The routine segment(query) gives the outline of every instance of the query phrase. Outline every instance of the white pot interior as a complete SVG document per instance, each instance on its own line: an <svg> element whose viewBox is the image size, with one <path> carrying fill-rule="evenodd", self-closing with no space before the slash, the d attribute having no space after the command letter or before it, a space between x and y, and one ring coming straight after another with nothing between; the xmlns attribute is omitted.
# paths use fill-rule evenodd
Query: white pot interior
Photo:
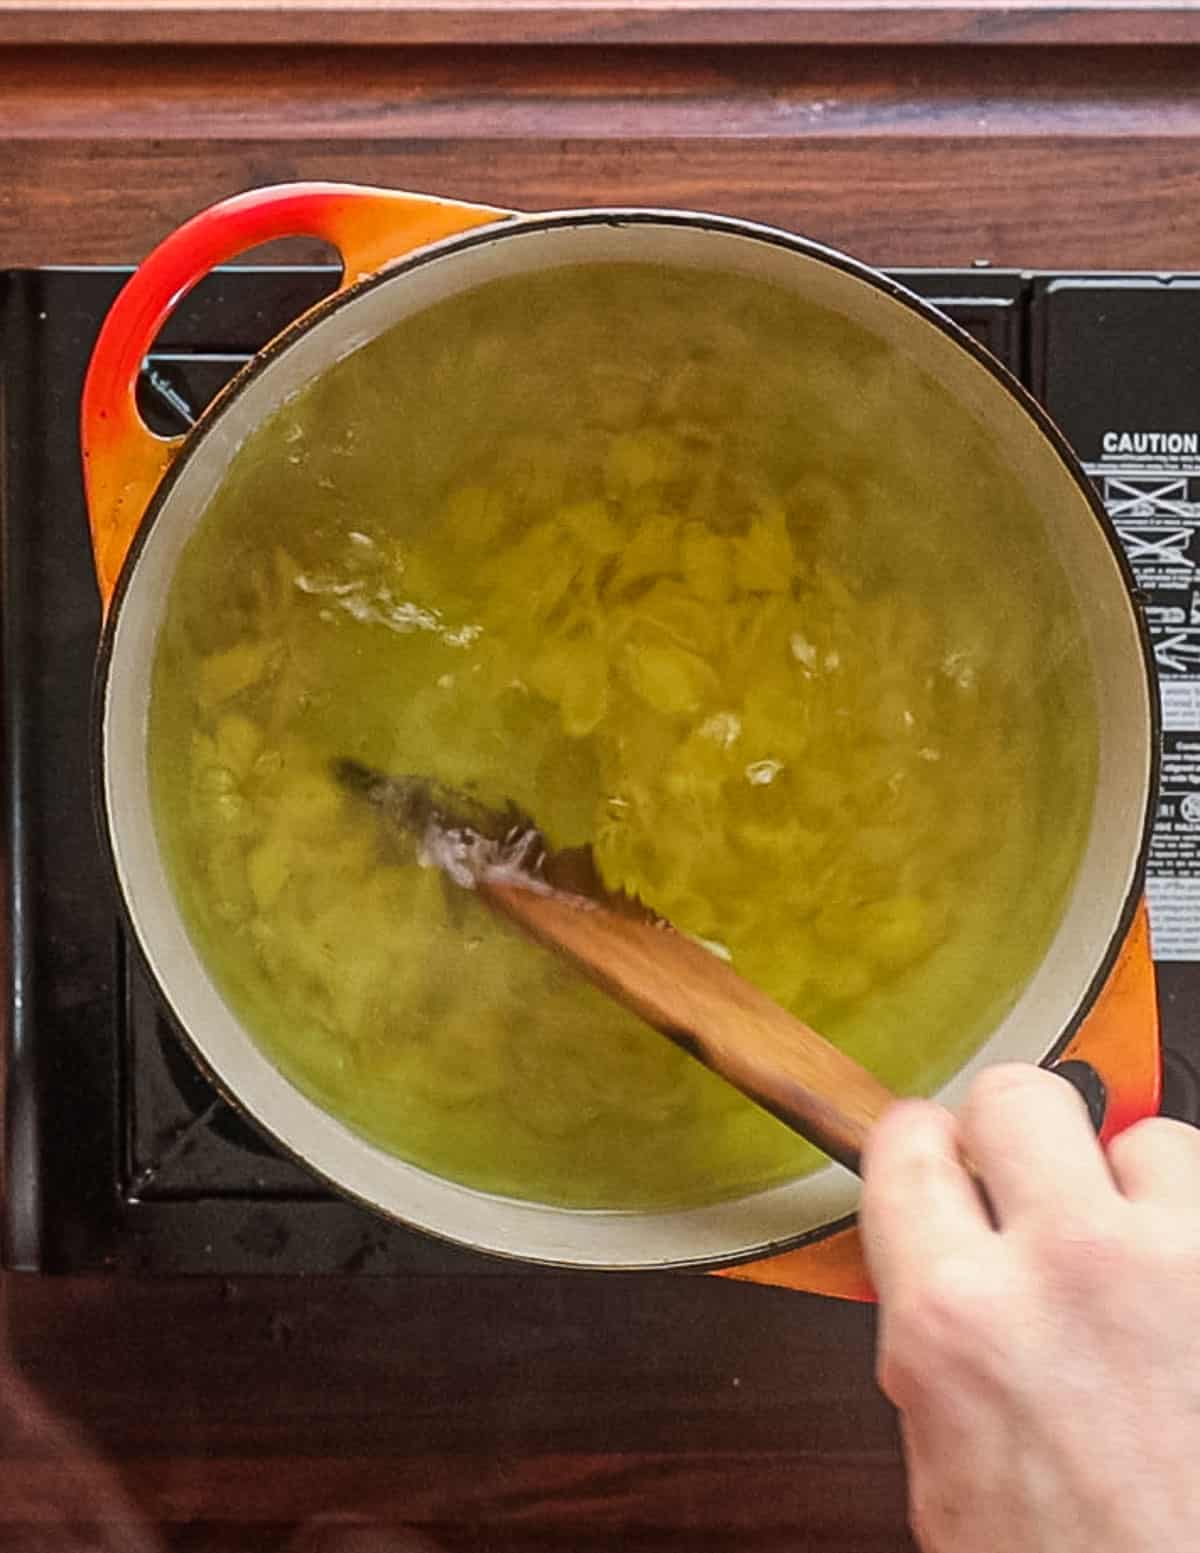
<svg viewBox="0 0 1200 1553"><path fill-rule="evenodd" d="M442 243L422 263L354 295L288 344L214 418L184 460L145 541L115 620L103 707L103 796L119 880L141 947L180 1021L221 1083L283 1144L342 1189L408 1224L483 1249L549 1263L630 1268L696 1264L760 1254L854 1212L858 1182L838 1166L733 1202L674 1212L568 1211L494 1197L442 1180L371 1145L311 1102L268 1061L224 1001L189 940L155 841L146 750L146 724L156 640L180 552L246 435L315 376L411 313L494 278L572 262L646 261L738 271L774 281L855 319L916 360L990 428L1001 456L1025 485L1069 571L1085 619L1099 711L1100 759L1094 815L1075 889L1048 954L1013 1008L940 1097L955 1105L978 1069L997 1060L1042 1058L1087 998L1135 885L1151 782L1152 707L1135 614L1117 562L1083 494L1053 445L988 368L912 309L854 272L731 223L716 226L651 220L599 223L582 212L575 223L543 225L535 218L498 227L490 241Z"/></svg>

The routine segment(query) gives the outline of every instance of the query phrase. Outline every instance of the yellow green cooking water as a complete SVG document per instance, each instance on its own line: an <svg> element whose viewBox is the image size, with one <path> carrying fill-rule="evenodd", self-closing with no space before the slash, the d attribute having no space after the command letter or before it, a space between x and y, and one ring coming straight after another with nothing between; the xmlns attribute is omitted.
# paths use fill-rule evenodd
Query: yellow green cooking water
<svg viewBox="0 0 1200 1553"><path fill-rule="evenodd" d="M1057 924L1089 824L1098 743L1087 652L1065 576L982 426L905 357L848 319L748 277L614 264L504 279L426 310L348 356L283 406L243 446L189 543L170 593L155 668L148 743L159 833L191 934L229 1003L289 1079L353 1128L406 1159L472 1186L565 1205L652 1207L717 1199L807 1172L821 1156L449 883L330 775L331 759L348 756L392 774L419 773L532 814L557 848L592 843L605 883L634 892L902 1091L930 1091L962 1063L1031 975Z"/></svg>

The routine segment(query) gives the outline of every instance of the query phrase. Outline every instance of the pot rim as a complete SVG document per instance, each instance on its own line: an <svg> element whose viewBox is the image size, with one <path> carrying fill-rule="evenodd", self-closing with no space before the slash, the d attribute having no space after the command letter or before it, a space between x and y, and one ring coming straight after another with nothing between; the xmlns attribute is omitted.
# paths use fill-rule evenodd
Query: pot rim
<svg viewBox="0 0 1200 1553"><path fill-rule="evenodd" d="M853 1213L756 1247L686 1259L668 1257L639 1265L581 1261L480 1246L423 1223L417 1224L344 1184L277 1134L212 1066L201 1045L177 1013L169 989L150 958L122 884L104 786L107 700L118 624L149 537L178 479L219 419L278 357L312 328L368 292L400 280L428 263L490 243L568 227L652 225L695 228L754 240L821 262L870 286L919 317L972 357L1023 408L1085 500L1120 576L1135 629L1149 717L1146 799L1129 883L1103 955L1071 1014L1036 1061L1051 1067L1087 1019L1116 964L1142 898L1161 763L1161 709L1153 665L1153 649L1134 574L1097 491L1062 432L1025 385L964 328L893 277L830 246L771 225L737 217L666 207L571 207L529 214L519 213L434 241L333 292L270 339L208 404L182 440L179 450L151 497L123 563L103 625L95 664L91 702L91 785L98 832L128 942L176 1032L214 1089L288 1158L350 1200L386 1221L498 1260L581 1271L628 1272L682 1269L701 1271L735 1267L819 1243L856 1223ZM483 1198L496 1195L469 1188Z"/></svg>

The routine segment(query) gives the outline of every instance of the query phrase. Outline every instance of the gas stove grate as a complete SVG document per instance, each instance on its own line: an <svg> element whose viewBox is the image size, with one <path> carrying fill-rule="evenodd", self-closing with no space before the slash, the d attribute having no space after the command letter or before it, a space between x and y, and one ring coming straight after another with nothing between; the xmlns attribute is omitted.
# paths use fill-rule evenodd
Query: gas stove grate
<svg viewBox="0 0 1200 1553"><path fill-rule="evenodd" d="M100 612L91 567L77 450L79 389L96 330L127 272L109 269L63 269L0 275L0 510L8 943L6 1007L8 1075L4 1260L8 1267L49 1271L107 1268L166 1273L344 1272L495 1274L510 1266L396 1227L343 1200L265 1140L202 1076L161 1011L121 931L92 821L88 700ZM1200 323L1200 290L1190 278L1043 277L985 270L904 273L906 283L939 303L1040 395L1103 483L1106 433L1153 427L1181 434L1200 424L1200 370L1184 349ZM1167 1056L1165 1110L1200 1118L1200 823L1193 870L1185 805L1190 770L1186 718L1191 642L1200 650L1200 587L1191 584L1200 556L1200 459L1194 475L1144 459L1123 477L1134 487L1123 529L1156 616L1156 642L1173 665L1178 727L1168 729L1171 780L1153 889L1162 900L1197 893L1196 947L1173 942L1158 969ZM292 269L226 269L202 283L170 322L144 368L138 395L148 422L164 435L183 431L256 348L333 287L335 271ZM1200 730L1194 784L1200 793Z"/></svg>

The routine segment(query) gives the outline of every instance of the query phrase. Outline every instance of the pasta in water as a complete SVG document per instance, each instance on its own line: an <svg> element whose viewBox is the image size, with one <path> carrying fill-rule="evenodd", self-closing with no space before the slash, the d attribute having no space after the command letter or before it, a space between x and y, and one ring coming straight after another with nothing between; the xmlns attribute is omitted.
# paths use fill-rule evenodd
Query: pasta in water
<svg viewBox="0 0 1200 1553"><path fill-rule="evenodd" d="M229 1005L290 1079L358 1132L423 1167L482 1189L558 1204L650 1208L715 1200L797 1176L821 1162L817 1152L426 867L331 775L338 756L397 774L417 773L533 816L556 848L592 844L599 872L697 937L902 1092L931 1091L963 1063L1032 974L1057 925L1089 825L1098 748L1088 655L1067 581L1016 481L999 464L988 432L910 361L851 321L750 277L608 264L499 280L405 320L310 384L248 439L192 537L174 580L157 649L148 738L157 827L189 929Z"/></svg>

